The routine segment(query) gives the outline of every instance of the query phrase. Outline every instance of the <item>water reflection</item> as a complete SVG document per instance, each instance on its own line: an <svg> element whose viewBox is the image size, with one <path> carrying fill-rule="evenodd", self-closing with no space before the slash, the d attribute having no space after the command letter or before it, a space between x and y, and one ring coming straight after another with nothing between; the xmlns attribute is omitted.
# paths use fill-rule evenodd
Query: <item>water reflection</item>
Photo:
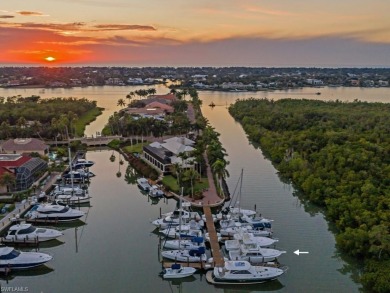
<svg viewBox="0 0 390 293"><path fill-rule="evenodd" d="M37 267L26 270L14 271L12 271L6 275L4 274L0 274L0 280L5 280L7 285L9 281L19 278L24 277L32 277L44 275L48 274L54 271L54 269L46 265L42 265Z"/></svg>
<svg viewBox="0 0 390 293"><path fill-rule="evenodd" d="M148 196L148 202L152 203L150 204L153 205L157 205L160 201L162 198L160 198L152 197L148 195L147 198Z"/></svg>
<svg viewBox="0 0 390 293"><path fill-rule="evenodd" d="M52 248L63 245L64 244L66 243L58 239L54 239L54 240L47 241L39 243L38 247L39 249L44 248L42 249L48 248Z"/></svg>
<svg viewBox="0 0 390 293"><path fill-rule="evenodd" d="M194 276L190 276L188 277L179 279L175 279L169 280L163 279L164 283L167 283L169 287L169 292L175 293L174 292L180 293L185 292L185 290L183 291L184 284L186 283L190 283L196 281L196 279ZM165 290L162 292L166 292ZM160 276L161 278L163 277L161 276Z"/></svg>
<svg viewBox="0 0 390 293"><path fill-rule="evenodd" d="M285 287L284 286L279 280L276 280L272 281L256 285L240 285L232 286L234 285L224 286L214 286L218 288L223 288L223 292L226 293L240 293L261 292L265 292L278 291Z"/></svg>
<svg viewBox="0 0 390 293"><path fill-rule="evenodd" d="M138 175L134 168L132 168L129 164L128 167L126 169L125 178L124 176L125 181L129 184L136 184L136 180L138 177Z"/></svg>

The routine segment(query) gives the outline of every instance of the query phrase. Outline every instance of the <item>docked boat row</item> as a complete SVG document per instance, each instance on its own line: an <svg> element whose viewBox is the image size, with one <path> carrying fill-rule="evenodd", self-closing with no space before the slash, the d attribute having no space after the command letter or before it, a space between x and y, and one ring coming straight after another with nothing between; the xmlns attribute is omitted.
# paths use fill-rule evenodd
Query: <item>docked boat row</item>
<svg viewBox="0 0 390 293"><path fill-rule="evenodd" d="M91 177L93 173L85 169L92 166L93 162L82 159L78 159L70 164L70 171L63 178L70 178L71 185L55 185L48 198L43 192L35 199L35 203L28 212L23 216L24 222L19 222L19 218L16 219L15 224L10 227L5 235L1 239L2 244L13 245L27 244L37 245L42 242L48 242L57 239L63 235L63 233L55 229L44 227L36 227L35 224L54 224L67 223L79 220L85 215L84 211L70 207L70 206L83 203L89 203L90 197L86 185L80 186L73 183L76 178L75 173L71 168L83 168L83 172L77 171L80 174ZM53 259L51 255L44 253L19 251L11 247L3 246L0 249L0 271L8 273L9 271L33 268L44 264ZM52 202L42 202L47 198Z"/></svg>
<svg viewBox="0 0 390 293"><path fill-rule="evenodd" d="M238 201L233 205L223 208L219 213L212 215L216 235L220 246L223 260L215 262L208 247L209 236L205 224L205 216L191 210L191 203L182 204L182 197L180 197L179 207L174 211L163 214L152 223L157 229L162 238L160 255L164 263L173 263L170 268L165 268L162 274L163 278L178 278L187 276L196 270L192 269L185 272L184 267L211 269L206 276L207 280L213 284L255 284L276 279L286 272L287 268L280 266L279 259L286 251L275 249L279 241L273 237L272 225L273 221L262 216L254 210L241 208Z"/></svg>

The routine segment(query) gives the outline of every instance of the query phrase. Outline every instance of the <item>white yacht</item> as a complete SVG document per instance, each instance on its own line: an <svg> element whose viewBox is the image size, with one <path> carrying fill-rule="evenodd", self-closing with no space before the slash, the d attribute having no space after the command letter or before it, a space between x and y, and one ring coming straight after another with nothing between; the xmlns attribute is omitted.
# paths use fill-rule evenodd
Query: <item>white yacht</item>
<svg viewBox="0 0 390 293"><path fill-rule="evenodd" d="M162 251L161 254L164 258L170 259L179 262L204 262L208 259L205 253L205 247L199 247L198 249L192 250L186 250L188 249L182 250L176 250Z"/></svg>
<svg viewBox="0 0 390 293"><path fill-rule="evenodd" d="M204 221L200 220L201 218L197 212L192 212L185 210L181 209L168 213L164 214L164 218L158 219L152 222L152 224L161 229L165 229L171 227L178 226L181 218L182 223L186 223L190 221L192 219L194 219L199 222L201 226L204 226Z"/></svg>
<svg viewBox="0 0 390 293"><path fill-rule="evenodd" d="M0 247L0 270L17 270L26 269L38 266L43 264L51 260L52 256L44 253L32 252L22 252L14 249L10 247Z"/></svg>
<svg viewBox="0 0 390 293"><path fill-rule="evenodd" d="M146 178L142 177L143 178L138 178L137 180L137 184L142 191L149 192L149 191L151 187L151 186Z"/></svg>
<svg viewBox="0 0 390 293"><path fill-rule="evenodd" d="M55 197L59 195L83 195L88 191L78 186L72 186L74 187L68 186L62 186L56 185L52 192L49 194L54 197Z"/></svg>
<svg viewBox="0 0 390 293"><path fill-rule="evenodd" d="M168 268L164 269L162 273L162 277L165 279L172 279L188 277L192 275L196 272L196 269L191 267L184 267L179 264L172 264L171 268Z"/></svg>
<svg viewBox="0 0 390 293"><path fill-rule="evenodd" d="M274 249L262 248L256 244L241 244L240 249L234 250L229 251L229 256L230 260L235 260L248 261L251 263L257 264L262 263L269 262L274 260L287 251L281 251Z"/></svg>
<svg viewBox="0 0 390 293"><path fill-rule="evenodd" d="M34 206L26 215L26 221L35 222L64 222L73 221L78 219L86 214L82 211L70 208L71 207L61 205L53 204L40 204Z"/></svg>
<svg viewBox="0 0 390 293"><path fill-rule="evenodd" d="M35 227L30 224L25 223L23 224L19 224L11 226L8 231L6 237L2 238L2 242L7 243L35 243L47 241L55 239L64 234L54 229L40 228Z"/></svg>
<svg viewBox="0 0 390 293"><path fill-rule="evenodd" d="M84 159L77 159L77 160L73 162L72 167L75 170L83 168L88 168L94 165L94 163L95 162Z"/></svg>
<svg viewBox="0 0 390 293"><path fill-rule="evenodd" d="M226 240L225 243L225 247L227 251L235 250L239 250L242 243L243 244L247 245L249 244L253 244L257 245L261 247L269 247L275 244L279 240L266 237L257 237L252 234L252 233L238 233L233 236L234 240Z"/></svg>
<svg viewBox="0 0 390 293"><path fill-rule="evenodd" d="M213 284L225 284L227 285L238 284L242 285L247 284L253 284L264 283L262 282L273 280L285 273L286 269L282 269L269 266L252 266L249 262L245 261L226 261L224 267L215 267L214 270L207 272L206 277L207 281Z"/></svg>
<svg viewBox="0 0 390 293"><path fill-rule="evenodd" d="M86 190L85 193L81 194L60 194L55 196L55 199L60 203L72 205L83 204L89 203L91 197L90 197L88 192Z"/></svg>
<svg viewBox="0 0 390 293"><path fill-rule="evenodd" d="M202 237L194 237L190 239L182 239L168 240L163 243L163 247L166 249L177 250L183 249L184 251L185 249L190 250L198 249L200 247L204 247L205 245L204 238Z"/></svg>
<svg viewBox="0 0 390 293"><path fill-rule="evenodd" d="M164 192L156 185L152 185L149 190L149 196L155 198L160 198L164 196Z"/></svg>

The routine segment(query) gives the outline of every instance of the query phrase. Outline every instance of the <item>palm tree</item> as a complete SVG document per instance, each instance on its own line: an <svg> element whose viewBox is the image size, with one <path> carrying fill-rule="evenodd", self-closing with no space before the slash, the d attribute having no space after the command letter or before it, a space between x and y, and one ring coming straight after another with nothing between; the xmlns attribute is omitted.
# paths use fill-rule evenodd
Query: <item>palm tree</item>
<svg viewBox="0 0 390 293"><path fill-rule="evenodd" d="M182 169L180 164L179 163L175 163L172 165L172 169L171 172L176 174L177 182L178 186L180 186L181 179L180 177Z"/></svg>
<svg viewBox="0 0 390 293"><path fill-rule="evenodd" d="M126 100L127 98L129 102L128 103L130 104L132 99L135 95L135 94L133 91L131 92L130 93L126 95Z"/></svg>
<svg viewBox="0 0 390 293"><path fill-rule="evenodd" d="M5 172L0 178L0 185L2 186L6 186L7 190L8 193L16 183L16 179L14 175L8 172Z"/></svg>
<svg viewBox="0 0 390 293"><path fill-rule="evenodd" d="M120 98L117 103L117 106L123 107L127 105L126 104L124 100L125 99Z"/></svg>
<svg viewBox="0 0 390 293"><path fill-rule="evenodd" d="M149 95L155 95L157 91L156 90L155 88L151 88L147 90Z"/></svg>
<svg viewBox="0 0 390 293"><path fill-rule="evenodd" d="M69 134L68 127L69 123L68 116L65 114L61 114L59 119L58 122L58 126L61 133L63 137L69 140ZM63 135L61 130L64 130L64 134Z"/></svg>
<svg viewBox="0 0 390 293"><path fill-rule="evenodd" d="M199 175L199 173L195 170L191 168L184 171L183 176L183 181L190 181L191 187L191 195L192 199L194 195L194 190L193 185L194 179L198 177Z"/></svg>
<svg viewBox="0 0 390 293"><path fill-rule="evenodd" d="M188 96L188 90L187 89L183 89L180 94L181 94L181 95L183 99L184 101L187 94Z"/></svg>
<svg viewBox="0 0 390 293"><path fill-rule="evenodd" d="M215 175L219 180L217 182L219 188L221 185L220 181L223 179L226 179L224 178L229 177L229 173L226 169L228 162L222 159L217 159L211 166L211 168Z"/></svg>
<svg viewBox="0 0 390 293"><path fill-rule="evenodd" d="M74 128L74 123L77 119L78 118L77 114L73 113L75 112L69 111L67 115L69 125L68 126L69 128L68 129L70 130L70 134L74 133L73 134L73 136L76 136L76 132Z"/></svg>

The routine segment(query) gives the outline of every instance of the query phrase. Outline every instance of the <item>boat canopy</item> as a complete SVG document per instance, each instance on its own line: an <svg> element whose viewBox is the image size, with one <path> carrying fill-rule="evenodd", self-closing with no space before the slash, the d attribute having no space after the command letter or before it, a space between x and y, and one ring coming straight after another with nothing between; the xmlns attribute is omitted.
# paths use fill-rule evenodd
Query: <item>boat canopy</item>
<svg viewBox="0 0 390 293"><path fill-rule="evenodd" d="M249 270L251 266L249 262L245 261L226 261L225 264L225 268L228 270Z"/></svg>
<svg viewBox="0 0 390 293"><path fill-rule="evenodd" d="M176 269L177 270L181 268L181 265L179 264L172 264L171 269Z"/></svg>
<svg viewBox="0 0 390 293"><path fill-rule="evenodd" d="M193 237L192 239L192 243L193 242L200 244L198 243L203 243L204 242L204 238L202 237Z"/></svg>

